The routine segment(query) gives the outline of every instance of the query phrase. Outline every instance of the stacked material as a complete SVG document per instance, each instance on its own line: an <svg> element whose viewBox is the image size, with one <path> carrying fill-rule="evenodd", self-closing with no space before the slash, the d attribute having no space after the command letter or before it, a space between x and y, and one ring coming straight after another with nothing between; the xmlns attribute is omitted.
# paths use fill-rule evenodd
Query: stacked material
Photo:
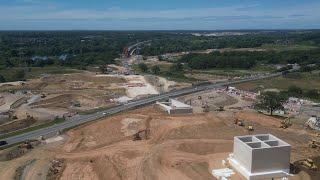
<svg viewBox="0 0 320 180"><path fill-rule="evenodd" d="M316 130L320 131L320 117L315 117L316 116L309 118L309 119L306 123L305 125L308 127L309 127Z"/></svg>

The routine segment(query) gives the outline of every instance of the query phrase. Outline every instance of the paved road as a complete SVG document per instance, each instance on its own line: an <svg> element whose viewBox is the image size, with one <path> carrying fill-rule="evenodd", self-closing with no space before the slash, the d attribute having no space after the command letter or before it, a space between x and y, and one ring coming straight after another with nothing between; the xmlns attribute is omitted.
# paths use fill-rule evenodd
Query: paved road
<svg viewBox="0 0 320 180"><path fill-rule="evenodd" d="M30 139L34 139L38 138L42 136L46 138L54 136L59 132L76 126L84 123L100 119L104 117L128 110L154 103L159 100L171 98L202 91L223 86L252 81L268 78L279 76L282 74L280 73L277 73L268 75L256 77L233 81L214 83L216 84L210 84L195 86L187 88L176 90L166 93L158 95L149 96L149 97L129 102L127 104L114 107L107 110L101 111L88 115L77 115L71 118L60 124L58 124L42 129L37 130L23 134L3 139L8 142L8 145L24 141Z"/></svg>

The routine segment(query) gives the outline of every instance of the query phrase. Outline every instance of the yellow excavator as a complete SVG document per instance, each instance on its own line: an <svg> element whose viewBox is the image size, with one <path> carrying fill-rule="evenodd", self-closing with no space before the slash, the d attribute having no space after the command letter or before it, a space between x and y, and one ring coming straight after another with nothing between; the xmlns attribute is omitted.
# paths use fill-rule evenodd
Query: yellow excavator
<svg viewBox="0 0 320 180"><path fill-rule="evenodd" d="M309 142L309 147L314 148L320 148L320 142L314 139Z"/></svg>
<svg viewBox="0 0 320 180"><path fill-rule="evenodd" d="M254 131L254 129L253 125L248 125L247 128L248 131L250 132Z"/></svg>
<svg viewBox="0 0 320 180"><path fill-rule="evenodd" d="M280 128L285 129L290 128L288 127L292 126L291 118L289 117L281 121L281 123Z"/></svg>
<svg viewBox="0 0 320 180"><path fill-rule="evenodd" d="M139 141L143 139L142 137L144 134L145 139L148 140L149 138L150 133L150 129L146 128L148 129L141 130L134 134L133 137L133 141Z"/></svg>
<svg viewBox="0 0 320 180"><path fill-rule="evenodd" d="M318 170L318 168L314 161L313 160L308 158L309 159L303 160L301 161L300 164L301 165L309 169L309 170L313 170L314 171Z"/></svg>

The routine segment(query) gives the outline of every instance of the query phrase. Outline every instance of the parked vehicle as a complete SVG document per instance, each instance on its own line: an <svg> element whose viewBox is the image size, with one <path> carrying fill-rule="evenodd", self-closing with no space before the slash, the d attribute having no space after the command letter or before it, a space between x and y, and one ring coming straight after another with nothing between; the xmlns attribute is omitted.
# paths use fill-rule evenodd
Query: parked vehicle
<svg viewBox="0 0 320 180"><path fill-rule="evenodd" d="M3 145L9 144L5 141L0 141L0 146L5 146Z"/></svg>

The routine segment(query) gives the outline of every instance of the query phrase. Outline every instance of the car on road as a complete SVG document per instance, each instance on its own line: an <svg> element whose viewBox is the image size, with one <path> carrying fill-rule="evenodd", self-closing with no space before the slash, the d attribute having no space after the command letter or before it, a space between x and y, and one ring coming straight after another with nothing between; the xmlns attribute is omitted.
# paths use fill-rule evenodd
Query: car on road
<svg viewBox="0 0 320 180"><path fill-rule="evenodd" d="M110 113L103 112L102 114L104 115L108 115Z"/></svg>
<svg viewBox="0 0 320 180"><path fill-rule="evenodd" d="M0 146L2 146L8 144L6 141L0 141Z"/></svg>

